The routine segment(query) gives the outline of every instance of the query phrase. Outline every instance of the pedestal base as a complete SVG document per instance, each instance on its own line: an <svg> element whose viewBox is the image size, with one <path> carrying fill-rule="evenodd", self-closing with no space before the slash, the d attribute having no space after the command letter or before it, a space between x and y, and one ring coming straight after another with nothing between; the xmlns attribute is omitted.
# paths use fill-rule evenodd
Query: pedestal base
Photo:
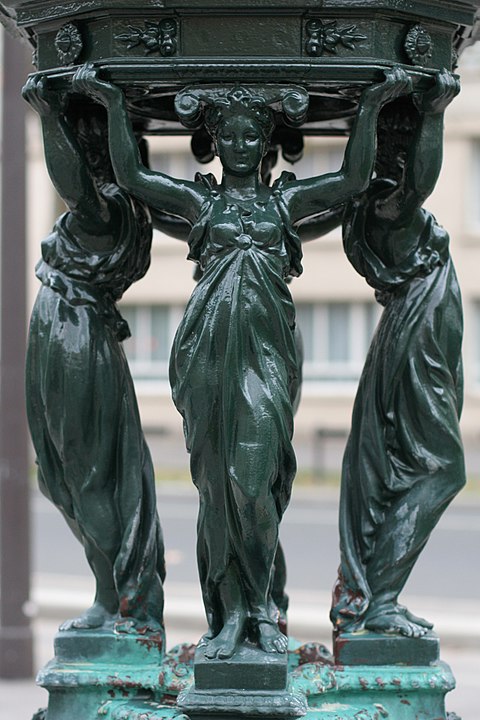
<svg viewBox="0 0 480 720"><path fill-rule="evenodd" d="M387 665L429 666L439 660L439 640L437 635L431 631L421 638L413 638L370 632L365 630L353 633L334 633L334 655L336 664L353 666L362 665L378 666Z"/></svg>
<svg viewBox="0 0 480 720"><path fill-rule="evenodd" d="M204 718L213 716L218 720L240 716L252 718L290 718L304 716L307 710L307 705L304 697L295 693L288 685L288 653L268 653L245 641L231 658L223 660L207 658L205 654L206 647L199 647L195 653L194 668L194 686L178 695L177 706L191 718Z"/></svg>
<svg viewBox="0 0 480 720"><path fill-rule="evenodd" d="M301 666L291 674L290 680L296 691L302 691L308 698L309 710L307 720L331 720L348 720L352 718L364 720L381 720L385 717L394 720L446 720L444 699L447 692L455 688L455 682L450 669L445 663L439 662L429 666L362 665L329 667L312 665Z"/></svg>
<svg viewBox="0 0 480 720"><path fill-rule="evenodd" d="M206 645L196 649L194 661L194 673L195 685L198 690L214 690L223 689L261 691L284 691L287 685L288 663L288 654L267 653L255 646L245 643L239 649L231 658L222 660L207 658L205 655Z"/></svg>
<svg viewBox="0 0 480 720"><path fill-rule="evenodd" d="M440 661L427 665L335 665L326 650L312 645L301 646L291 639L288 661L289 670L287 682L283 690L269 691L259 688L259 679L251 675L249 684L257 684L257 688L230 689L198 688L194 682L194 646L180 645L168 653L160 665L158 652L129 638L124 643L125 656L113 665L105 662L54 660L40 673L40 683L50 691L48 720L167 720L218 720L249 720L253 718L293 718L305 713L308 720L447 720L444 704L445 693L454 688L455 682L449 667ZM73 647L61 634L56 650L66 658ZM275 664L265 670L280 678L279 668ZM104 651L113 639L99 639ZM246 657L253 664L256 656ZM200 681L212 684L208 677Z"/></svg>
<svg viewBox="0 0 480 720"><path fill-rule="evenodd" d="M36 682L49 691L48 720L98 720L99 708L108 698L126 700L140 697L145 699L155 696L158 689L158 674L163 655L163 638L160 634L116 633L112 631L78 630L74 631L62 631L55 637L55 658L40 671Z"/></svg>
<svg viewBox="0 0 480 720"><path fill-rule="evenodd" d="M307 712L306 698L292 691L273 692L236 691L228 690L211 692L192 689L179 696L177 708L194 720L208 719L223 720L232 720L232 718L294 718L303 717Z"/></svg>

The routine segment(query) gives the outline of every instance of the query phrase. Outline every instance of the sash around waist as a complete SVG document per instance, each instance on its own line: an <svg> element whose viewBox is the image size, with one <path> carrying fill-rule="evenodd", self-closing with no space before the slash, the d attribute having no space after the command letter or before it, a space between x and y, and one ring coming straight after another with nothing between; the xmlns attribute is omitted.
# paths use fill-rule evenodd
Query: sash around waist
<svg viewBox="0 0 480 720"><path fill-rule="evenodd" d="M96 286L83 279L70 277L57 268L53 268L41 259L36 268L36 275L44 286L61 295L64 300L73 307L88 305L93 306L99 316L103 317L105 324L109 326L119 342L131 336L128 324L122 317L116 306L115 301L111 293L106 287Z"/></svg>

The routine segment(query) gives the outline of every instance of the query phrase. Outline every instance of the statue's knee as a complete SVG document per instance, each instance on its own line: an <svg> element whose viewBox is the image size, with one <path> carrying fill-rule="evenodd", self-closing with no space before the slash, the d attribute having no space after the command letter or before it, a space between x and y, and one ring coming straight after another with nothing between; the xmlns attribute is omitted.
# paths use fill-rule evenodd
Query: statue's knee
<svg viewBox="0 0 480 720"><path fill-rule="evenodd" d="M452 500L464 487L466 483L466 476L463 458L458 462L453 462L446 468L441 479L441 481L436 484L436 494L438 498L447 501Z"/></svg>
<svg viewBox="0 0 480 720"><path fill-rule="evenodd" d="M256 476L256 477L238 475L233 483L235 497L245 505L255 511L260 507L265 507L268 501L269 491L269 483Z"/></svg>
<svg viewBox="0 0 480 720"><path fill-rule="evenodd" d="M454 472L452 475L453 482L452 483L452 488L455 494L455 495L459 492L465 487L467 479L466 476L465 469L462 462L461 467L456 467Z"/></svg>

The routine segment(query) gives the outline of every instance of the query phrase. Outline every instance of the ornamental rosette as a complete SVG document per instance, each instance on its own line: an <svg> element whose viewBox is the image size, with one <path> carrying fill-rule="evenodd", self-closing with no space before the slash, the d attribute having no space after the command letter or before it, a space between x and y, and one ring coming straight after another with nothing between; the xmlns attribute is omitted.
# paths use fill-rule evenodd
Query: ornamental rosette
<svg viewBox="0 0 480 720"><path fill-rule="evenodd" d="M408 32L405 39L404 46L405 51L413 65L423 66L427 64L432 55L433 44L430 33L421 24L415 24Z"/></svg>
<svg viewBox="0 0 480 720"><path fill-rule="evenodd" d="M59 30L55 38L54 44L56 49L58 58L62 64L67 65L74 64L77 59L78 59L83 48L83 41L78 27L73 23L67 23Z"/></svg>

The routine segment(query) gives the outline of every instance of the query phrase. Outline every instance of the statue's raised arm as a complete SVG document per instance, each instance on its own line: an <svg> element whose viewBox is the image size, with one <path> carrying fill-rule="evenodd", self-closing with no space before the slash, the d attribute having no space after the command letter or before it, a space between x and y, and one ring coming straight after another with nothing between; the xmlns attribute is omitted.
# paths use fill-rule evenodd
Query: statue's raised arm
<svg viewBox="0 0 480 720"><path fill-rule="evenodd" d="M295 223L304 218L329 209L346 201L366 188L370 180L374 166L376 146L376 124L379 113L383 105L401 95L409 94L412 90L412 81L403 69L396 67L387 73L384 82L368 87L362 94L345 153L344 161L340 171L287 184L284 189L284 197L288 206L291 220Z"/></svg>
<svg viewBox="0 0 480 720"><path fill-rule="evenodd" d="M100 189L100 181L107 182L111 180L102 169L102 165L109 165L108 156L96 161L97 179L92 172L87 155L100 152L95 140L101 133L100 127L101 123L96 113L89 113L88 121L80 116L75 118L77 127L73 127L74 114L70 113L70 123L67 119L68 95L54 90L49 86L46 76L32 75L23 88L23 97L38 114L41 120L47 168L51 179L58 193L70 211L69 223L79 223L85 232L90 249L104 250L112 238L112 211L111 204ZM82 143L82 137L85 141L88 135L89 142Z"/></svg>
<svg viewBox="0 0 480 720"><path fill-rule="evenodd" d="M77 71L72 82L72 90L77 93L87 95L99 103L105 106L108 112L108 137L111 159L117 181L120 186L156 210L178 216L193 223L197 218L206 196L204 189L198 183L172 178L160 172L150 170L142 164L136 139L128 115L124 95L119 87L100 79L97 71L92 64L86 64Z"/></svg>

